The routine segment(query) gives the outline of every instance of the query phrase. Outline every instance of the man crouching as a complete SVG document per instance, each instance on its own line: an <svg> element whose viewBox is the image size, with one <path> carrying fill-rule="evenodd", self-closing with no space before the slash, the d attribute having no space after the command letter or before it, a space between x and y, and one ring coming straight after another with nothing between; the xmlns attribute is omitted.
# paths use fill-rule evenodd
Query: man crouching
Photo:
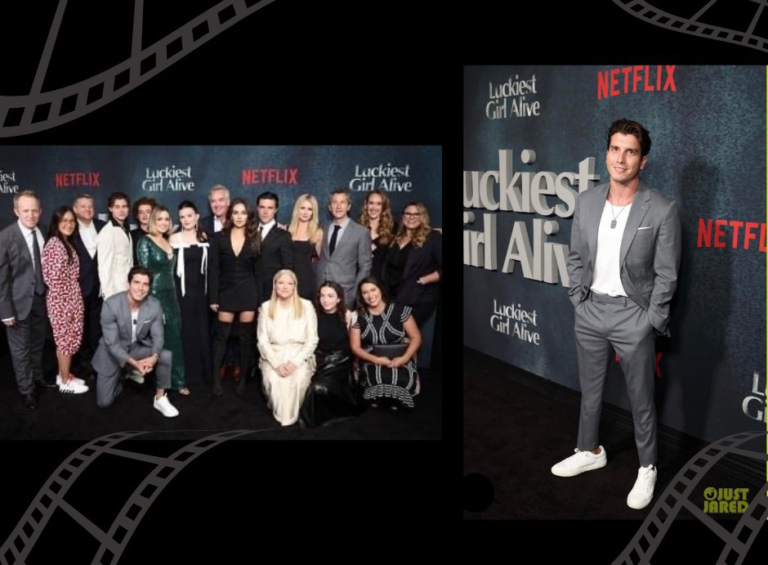
<svg viewBox="0 0 768 565"><path fill-rule="evenodd" d="M175 417L180 413L168 400L165 391L171 384L170 380L172 357L170 351L163 349L163 314L160 302L149 294L151 282L151 272L144 267L132 267L128 275L128 290L115 294L104 301L101 313L102 336L92 362L93 367L97 374L97 406L110 407L122 390L121 374L124 367L131 371L134 380L143 380L143 376L155 370L157 386L153 407L166 417Z"/></svg>

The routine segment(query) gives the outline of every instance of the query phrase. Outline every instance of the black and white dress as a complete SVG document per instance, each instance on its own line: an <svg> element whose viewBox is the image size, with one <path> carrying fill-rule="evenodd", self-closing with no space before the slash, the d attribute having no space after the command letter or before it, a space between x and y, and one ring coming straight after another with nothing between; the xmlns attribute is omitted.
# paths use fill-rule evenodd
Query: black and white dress
<svg viewBox="0 0 768 565"><path fill-rule="evenodd" d="M399 368L391 368L361 360L361 382L364 388L363 399L370 401L375 401L381 398L392 399L409 408L414 408L413 397L417 387L417 369L415 357ZM411 314L411 308L390 302L379 315L372 314L366 310L353 323L353 327L360 330L362 347L368 352L375 344L402 344L407 336L404 329L404 323Z"/></svg>

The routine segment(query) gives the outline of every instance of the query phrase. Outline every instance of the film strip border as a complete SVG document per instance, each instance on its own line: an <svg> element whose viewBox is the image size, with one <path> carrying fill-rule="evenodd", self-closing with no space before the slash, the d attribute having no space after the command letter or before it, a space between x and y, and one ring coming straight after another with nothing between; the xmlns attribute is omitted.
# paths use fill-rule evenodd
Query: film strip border
<svg viewBox="0 0 768 565"><path fill-rule="evenodd" d="M229 27L273 2L275 0L225 0L145 49L141 49L141 39L143 0L135 0L134 15L134 26L131 57L108 70L73 85L47 92L41 90L66 6L67 0L60 0L30 93L22 96L0 96L0 137L9 137L39 132L76 119L113 101L156 75Z"/></svg>
<svg viewBox="0 0 768 565"><path fill-rule="evenodd" d="M73 453L57 468L38 493L16 527L0 549L0 565L24 564L51 517L57 509L66 513L98 541L99 546L92 563L98 565L112 565L116 564L136 528L147 511L162 491L181 470L202 454L225 441L255 432L255 430L232 430L211 435L192 442L165 458L116 448L120 442L150 432L123 432L99 438L85 445ZM107 531L103 531L75 508L64 500L66 493L93 461L104 454L141 461L155 465L129 497Z"/></svg>
<svg viewBox="0 0 768 565"><path fill-rule="evenodd" d="M703 23L697 20L718 0L711 0L690 18L686 18L672 14L654 7L644 0L613 0L617 5L630 14L649 23L674 31L744 46L768 53L768 39L753 34L765 6L765 1L758 1L756 12L746 31L739 31Z"/></svg>
<svg viewBox="0 0 768 565"><path fill-rule="evenodd" d="M639 565L650 564L653 556L680 510L684 507L724 542L724 548L717 563L728 565L737 565L742 562L755 538L768 517L768 500L766 496L767 482L756 494L732 532L727 530L690 501L689 497L693 490L711 468L726 455L731 454L743 456L768 462L768 454L741 449L741 445L758 437L765 436L767 432L752 432L737 434L724 438L704 448L698 453L679 471L659 498L652 511L630 543L613 563L617 565Z"/></svg>

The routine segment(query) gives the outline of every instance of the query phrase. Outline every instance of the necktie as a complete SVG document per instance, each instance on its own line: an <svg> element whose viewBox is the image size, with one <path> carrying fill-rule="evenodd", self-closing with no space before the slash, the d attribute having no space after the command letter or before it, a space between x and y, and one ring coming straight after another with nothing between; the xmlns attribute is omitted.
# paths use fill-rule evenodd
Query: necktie
<svg viewBox="0 0 768 565"><path fill-rule="evenodd" d="M263 226L260 225L258 231L259 239L261 240L263 239L262 234L263 230Z"/></svg>
<svg viewBox="0 0 768 565"><path fill-rule="evenodd" d="M329 251L332 256L336 246L338 232L341 227L340 225L336 224L334 226L334 231L332 234L329 246Z"/></svg>
<svg viewBox="0 0 768 565"><path fill-rule="evenodd" d="M32 231L35 275L35 293L39 295L43 295L45 289L43 280L42 271L41 256L37 236L37 230L33 229Z"/></svg>

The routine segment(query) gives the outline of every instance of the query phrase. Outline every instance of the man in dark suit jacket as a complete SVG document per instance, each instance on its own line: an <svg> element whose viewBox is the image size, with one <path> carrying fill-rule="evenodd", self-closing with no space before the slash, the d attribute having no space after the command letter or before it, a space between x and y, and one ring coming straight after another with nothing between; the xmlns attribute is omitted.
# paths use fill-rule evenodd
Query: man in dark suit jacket
<svg viewBox="0 0 768 565"><path fill-rule="evenodd" d="M41 260L44 238L38 226L41 212L40 201L33 191L21 191L14 196L14 213L20 219L0 232L0 318L6 327L8 341L18 388L26 408L32 410L36 408L35 383L50 387L55 385L44 380L42 369L42 357L47 325L47 316L45 298L45 287L42 274Z"/></svg>
<svg viewBox="0 0 768 565"><path fill-rule="evenodd" d="M122 390L121 377L123 369L127 368L141 378L152 371L156 372L157 386L153 407L166 417L176 417L180 413L169 401L165 392L170 386L172 356L170 351L163 349L164 339L163 312L159 300L149 295L152 275L148 269L136 266L130 270L128 276L128 290L116 293L104 301L101 317L103 335L93 359L93 367L97 374L97 406L104 408L109 407Z"/></svg>
<svg viewBox="0 0 768 565"><path fill-rule="evenodd" d="M210 241L214 234L223 228L230 203L230 194L228 189L222 184L215 184L209 191L208 195L209 203L212 214L201 219L201 228L207 235Z"/></svg>
<svg viewBox="0 0 768 565"><path fill-rule="evenodd" d="M326 281L337 282L344 291L347 308L354 308L357 287L362 280L370 274L372 263L372 249L370 231L350 219L348 214L351 208L351 198L348 189L337 189L332 191L329 206L333 221L325 227L317 273L317 280L319 285Z"/></svg>
<svg viewBox="0 0 768 565"><path fill-rule="evenodd" d="M84 328L82 345L78 354L77 362L81 367L90 362L97 347L101 334L100 314L102 303L98 273L98 261L96 239L97 234L104 227L105 222L94 217L94 202L93 197L87 194L81 194L74 200L73 207L78 223L78 229L72 239L72 243L77 253L79 261L79 282L84 304Z"/></svg>
<svg viewBox="0 0 768 565"><path fill-rule="evenodd" d="M571 234L571 244L568 258L569 296L575 307L575 329L582 400L576 453L552 467L553 475L570 476L605 466L607 460L604 448L599 445L598 434L603 389L610 357L615 349L624 373L633 416L636 444L641 465L635 485L627 497L628 506L635 509L645 508L652 500L656 477L656 416L654 398L654 334L668 334L669 305L676 288L681 246L681 228L676 203L640 181L639 174L645 165L651 144L649 132L639 123L627 120L617 120L608 131L606 161L610 182L590 189L580 194L577 200Z"/></svg>
<svg viewBox="0 0 768 565"><path fill-rule="evenodd" d="M274 276L279 270L286 269L293 270L294 266L292 239L290 233L277 225L276 218L279 202L277 194L266 192L259 195L257 199L257 211L259 219L259 232L261 239L261 246L260 255L256 265L257 283L259 287L259 304L269 300L271 296Z"/></svg>

